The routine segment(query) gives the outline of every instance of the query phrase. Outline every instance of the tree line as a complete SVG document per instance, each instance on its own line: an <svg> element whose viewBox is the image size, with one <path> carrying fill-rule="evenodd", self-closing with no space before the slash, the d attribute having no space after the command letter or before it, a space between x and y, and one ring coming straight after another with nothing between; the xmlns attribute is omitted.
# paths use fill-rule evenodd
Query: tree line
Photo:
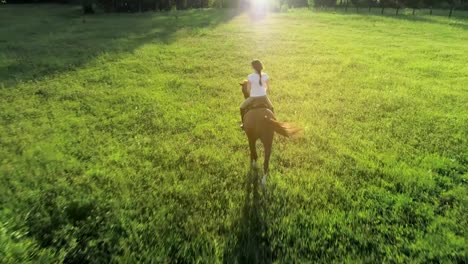
<svg viewBox="0 0 468 264"><path fill-rule="evenodd" d="M198 8L245 8L249 6L252 1L259 1L257 0L4 0L8 3L34 3L47 2L66 3L79 1L83 7L84 13L94 13L96 8L102 9L106 12L132 12L159 11L175 9L180 10ZM284 7L290 8L295 7L326 8L342 8L346 10L349 8L354 8L358 11L363 8L368 8L369 12L373 8L380 8L383 15L385 9L390 8L395 9L396 16L401 8L408 8L413 9L413 14L416 9L423 8L430 9L430 14L432 14L432 9L450 9L450 16L455 8L459 9L468 10L468 0L263 0L268 2L269 6L274 9L280 10Z"/></svg>
<svg viewBox="0 0 468 264"><path fill-rule="evenodd" d="M316 8L325 8L330 7L334 8L341 7L346 10L349 8L355 8L358 12L360 8L368 8L370 12L371 8L380 8L382 15L386 8L390 8L394 9L397 16L400 9L405 8L409 8L413 10L413 16L416 9L425 8L430 9L430 13L432 16L432 9L438 8L450 10L449 16L451 16L454 9L457 8L465 10L468 10L468 0L337 0L309 0L309 5L310 5Z"/></svg>
<svg viewBox="0 0 468 264"><path fill-rule="evenodd" d="M432 16L432 8L450 9L449 17L455 8L468 10L468 0L267 0L273 9L280 10L284 7L290 8L295 7L311 7L315 8L332 7L341 7L345 9L354 8L359 12L359 8L375 8L380 8L382 15L387 7L395 10L397 16L401 8L409 8L413 10L413 15L416 9L425 8L429 9ZM93 12L93 5L97 6L103 9L107 12L140 12L152 10L157 11L176 9L180 10L196 8L244 8L249 6L252 1L246 0L82 0L84 11L88 13ZM67 0L58 0L62 2Z"/></svg>

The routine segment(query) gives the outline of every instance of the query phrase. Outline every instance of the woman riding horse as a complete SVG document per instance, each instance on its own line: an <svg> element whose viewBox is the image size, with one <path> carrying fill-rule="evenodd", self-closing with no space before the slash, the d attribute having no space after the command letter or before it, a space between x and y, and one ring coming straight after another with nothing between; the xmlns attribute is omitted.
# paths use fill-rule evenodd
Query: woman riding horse
<svg viewBox="0 0 468 264"><path fill-rule="evenodd" d="M273 112L273 106L271 102L268 98L266 92L269 90L270 86L269 76L266 73L262 72L263 68L263 63L259 60L253 60L251 63L252 68L254 69L255 73L249 74L247 78L247 88L250 92L250 94L240 106L241 122L241 126L242 128L243 118L246 111L253 103L264 104Z"/></svg>
<svg viewBox="0 0 468 264"><path fill-rule="evenodd" d="M251 166L256 167L256 163L258 158L255 145L257 140L260 139L264 147L264 162L263 166L264 170L264 176L262 181L265 185L269 167L269 162L274 134L276 132L284 136L289 137L298 134L302 130L289 123L277 122L273 112L271 103L266 96L266 94L259 96L252 96L251 91L252 87L265 87L264 90L268 89L268 76L265 74L261 74L261 68L258 72L258 79L254 78L250 78L251 81L246 80L239 85L241 85L245 100L241 107L241 111L243 128L248 138L250 151ZM262 69L263 67L258 60L252 61L252 66L257 65L258 62ZM260 86L261 79L263 79L267 86ZM257 82L259 79L259 86L252 85L252 81ZM257 91L256 95L262 94Z"/></svg>

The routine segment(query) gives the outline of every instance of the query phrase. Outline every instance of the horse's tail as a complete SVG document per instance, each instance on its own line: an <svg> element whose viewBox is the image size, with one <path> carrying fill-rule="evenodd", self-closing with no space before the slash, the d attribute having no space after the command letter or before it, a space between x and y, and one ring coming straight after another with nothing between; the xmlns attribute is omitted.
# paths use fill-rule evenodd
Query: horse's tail
<svg viewBox="0 0 468 264"><path fill-rule="evenodd" d="M265 117L267 122L273 127L274 131L283 136L288 137L296 137L301 135L303 131L301 128L299 128L293 124L289 123L281 122L279 122L273 119L266 117Z"/></svg>

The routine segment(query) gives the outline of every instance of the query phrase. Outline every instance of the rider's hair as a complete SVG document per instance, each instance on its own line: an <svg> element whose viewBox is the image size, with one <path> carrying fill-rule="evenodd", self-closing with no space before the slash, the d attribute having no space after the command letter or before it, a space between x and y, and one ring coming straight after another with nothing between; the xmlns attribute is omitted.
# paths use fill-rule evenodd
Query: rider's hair
<svg viewBox="0 0 468 264"><path fill-rule="evenodd" d="M252 60L251 64L253 68L259 75L259 84L262 85L262 75L261 71L263 70L263 65L261 61L257 59L253 60Z"/></svg>

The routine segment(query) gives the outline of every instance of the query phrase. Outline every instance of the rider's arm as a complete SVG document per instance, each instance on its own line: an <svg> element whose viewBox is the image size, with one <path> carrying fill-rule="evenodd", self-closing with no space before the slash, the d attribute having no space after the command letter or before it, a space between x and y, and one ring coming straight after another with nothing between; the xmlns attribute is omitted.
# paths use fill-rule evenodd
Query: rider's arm
<svg viewBox="0 0 468 264"><path fill-rule="evenodd" d="M267 92L270 88L270 81L268 78L266 81L266 90Z"/></svg>
<svg viewBox="0 0 468 264"><path fill-rule="evenodd" d="M248 91L252 90L251 89L251 84L250 79L247 84Z"/></svg>

